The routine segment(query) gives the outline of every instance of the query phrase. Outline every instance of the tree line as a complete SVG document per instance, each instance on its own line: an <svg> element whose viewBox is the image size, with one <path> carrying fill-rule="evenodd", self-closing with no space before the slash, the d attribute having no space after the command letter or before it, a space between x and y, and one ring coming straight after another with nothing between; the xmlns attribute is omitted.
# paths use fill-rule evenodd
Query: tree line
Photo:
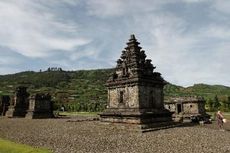
<svg viewBox="0 0 230 153"><path fill-rule="evenodd" d="M215 111L219 110L223 111L227 112L225 111L230 111L230 96L220 97L218 97L217 95L213 98L209 98L206 102L206 107L207 111Z"/></svg>

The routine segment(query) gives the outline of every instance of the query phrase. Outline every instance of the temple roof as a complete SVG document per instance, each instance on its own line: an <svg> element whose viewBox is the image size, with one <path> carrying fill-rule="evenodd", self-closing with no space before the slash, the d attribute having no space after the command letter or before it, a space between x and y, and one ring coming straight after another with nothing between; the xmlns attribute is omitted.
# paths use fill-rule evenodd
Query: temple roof
<svg viewBox="0 0 230 153"><path fill-rule="evenodd" d="M149 59L146 59L146 55L144 50L141 49L143 48L138 45L140 44L137 40L134 34L133 33L130 37L129 41L126 43L127 45L122 52L122 53L119 59L117 60L116 71L113 75L112 78L113 76L112 80L117 79L124 79L141 78L155 80L161 81L163 82L164 81L160 73L156 72L153 72L155 68L152 64L151 61L153 60Z"/></svg>

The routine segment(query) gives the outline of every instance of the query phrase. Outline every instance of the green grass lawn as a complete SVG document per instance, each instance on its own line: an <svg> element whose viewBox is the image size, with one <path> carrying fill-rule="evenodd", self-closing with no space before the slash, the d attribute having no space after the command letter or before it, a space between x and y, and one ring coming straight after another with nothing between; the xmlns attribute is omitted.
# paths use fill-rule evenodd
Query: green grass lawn
<svg viewBox="0 0 230 153"><path fill-rule="evenodd" d="M22 144L20 144L6 140L4 140L0 138L0 153L53 153L50 150L41 148L34 148L30 146Z"/></svg>
<svg viewBox="0 0 230 153"><path fill-rule="evenodd" d="M223 112L224 118L228 120L230 120L230 112ZM215 113L217 112L206 112L210 115L211 115L212 118L215 119Z"/></svg>

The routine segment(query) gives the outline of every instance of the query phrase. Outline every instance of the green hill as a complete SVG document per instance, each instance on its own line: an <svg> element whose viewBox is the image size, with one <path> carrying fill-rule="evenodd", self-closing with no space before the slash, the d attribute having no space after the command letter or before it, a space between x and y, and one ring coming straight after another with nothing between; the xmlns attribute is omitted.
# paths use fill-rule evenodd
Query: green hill
<svg viewBox="0 0 230 153"><path fill-rule="evenodd" d="M225 86L221 85L215 85L199 84L195 84L192 86L186 88L184 87L178 86L171 84L169 84L165 86L164 91L165 92L165 96L170 96L168 97L175 96L190 96L194 95L197 96L201 96L207 99L210 98L214 98L216 95L221 97L224 96L230 96L230 87Z"/></svg>
<svg viewBox="0 0 230 153"><path fill-rule="evenodd" d="M105 83L113 69L101 69L99 70L83 70L77 71L49 70L42 72L36 72L30 71L7 75L0 75L0 94L5 94L12 95L16 87L20 85L27 86L30 94L42 92L47 92L51 94L55 103L56 108L61 105L65 105L68 110L75 111L101 111L105 107L107 96L107 91L105 85Z"/></svg>
<svg viewBox="0 0 230 153"><path fill-rule="evenodd" d="M105 83L114 69L83 70L75 71L64 71L61 69L54 69L50 68L46 71L42 72L36 72L30 71L22 72L14 74L6 75L0 75L0 94L7 94L12 95L16 86L22 85L27 86L30 93L49 92L53 97L55 104L56 108L60 107L60 105L65 105L68 110L73 111L101 111L105 108L107 97L107 91L105 85ZM227 100L230 96L230 87L219 85L196 84L190 87L184 88L185 87L169 84L164 87L165 98L179 96L203 96L206 100L213 99L217 96L222 101Z"/></svg>

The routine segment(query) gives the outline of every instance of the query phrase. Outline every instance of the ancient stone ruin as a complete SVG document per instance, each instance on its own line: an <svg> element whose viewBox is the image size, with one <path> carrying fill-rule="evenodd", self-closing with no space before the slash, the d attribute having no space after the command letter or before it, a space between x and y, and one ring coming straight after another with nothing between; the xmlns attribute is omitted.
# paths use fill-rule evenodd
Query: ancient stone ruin
<svg viewBox="0 0 230 153"><path fill-rule="evenodd" d="M2 95L0 98L0 114L1 116L5 116L6 112L7 111L10 104L10 96L6 95Z"/></svg>
<svg viewBox="0 0 230 153"><path fill-rule="evenodd" d="M108 94L108 101L107 108L104 112L100 114L101 121L109 122L132 123L141 125L145 126L150 125L154 127L157 126L167 125L172 120L170 111L164 108L164 104L163 101L164 97L163 92L163 88L166 83L159 72L153 72L155 68L151 63L151 59L146 59L145 51L140 47L138 42L134 35L132 35L127 43L127 47L122 51L121 57L117 61L117 65L114 72L107 82Z"/></svg>
<svg viewBox="0 0 230 153"><path fill-rule="evenodd" d="M11 99L11 103L7 112L6 111L6 116L9 117L25 117L25 115L26 115L29 104L28 100L29 94L27 91L27 87L21 86L20 86L16 88L16 92L15 93L14 98Z"/></svg>
<svg viewBox="0 0 230 153"><path fill-rule="evenodd" d="M210 116L206 113L205 108L205 101L203 97L197 97L193 96L195 97L184 97L170 98L167 100L165 100L165 108L172 112L173 114L173 119L176 121L202 121L200 120L204 121L210 118Z"/></svg>
<svg viewBox="0 0 230 153"><path fill-rule="evenodd" d="M20 86L16 88L15 95L11 97L5 98L5 100L2 100L2 104L6 104L0 106L4 106L6 107L1 107L1 111L3 116L10 117L24 117L33 119L34 118L49 118L54 117L53 112L53 105L51 100L51 96L48 94L37 94L30 96L28 95L30 95L27 91L27 87L21 86ZM8 109L7 111L5 110Z"/></svg>
<svg viewBox="0 0 230 153"><path fill-rule="evenodd" d="M26 118L32 118L30 119L39 118L50 118L54 117L53 112L53 105L51 100L51 96L48 94L36 94L29 97L29 109L27 111Z"/></svg>

